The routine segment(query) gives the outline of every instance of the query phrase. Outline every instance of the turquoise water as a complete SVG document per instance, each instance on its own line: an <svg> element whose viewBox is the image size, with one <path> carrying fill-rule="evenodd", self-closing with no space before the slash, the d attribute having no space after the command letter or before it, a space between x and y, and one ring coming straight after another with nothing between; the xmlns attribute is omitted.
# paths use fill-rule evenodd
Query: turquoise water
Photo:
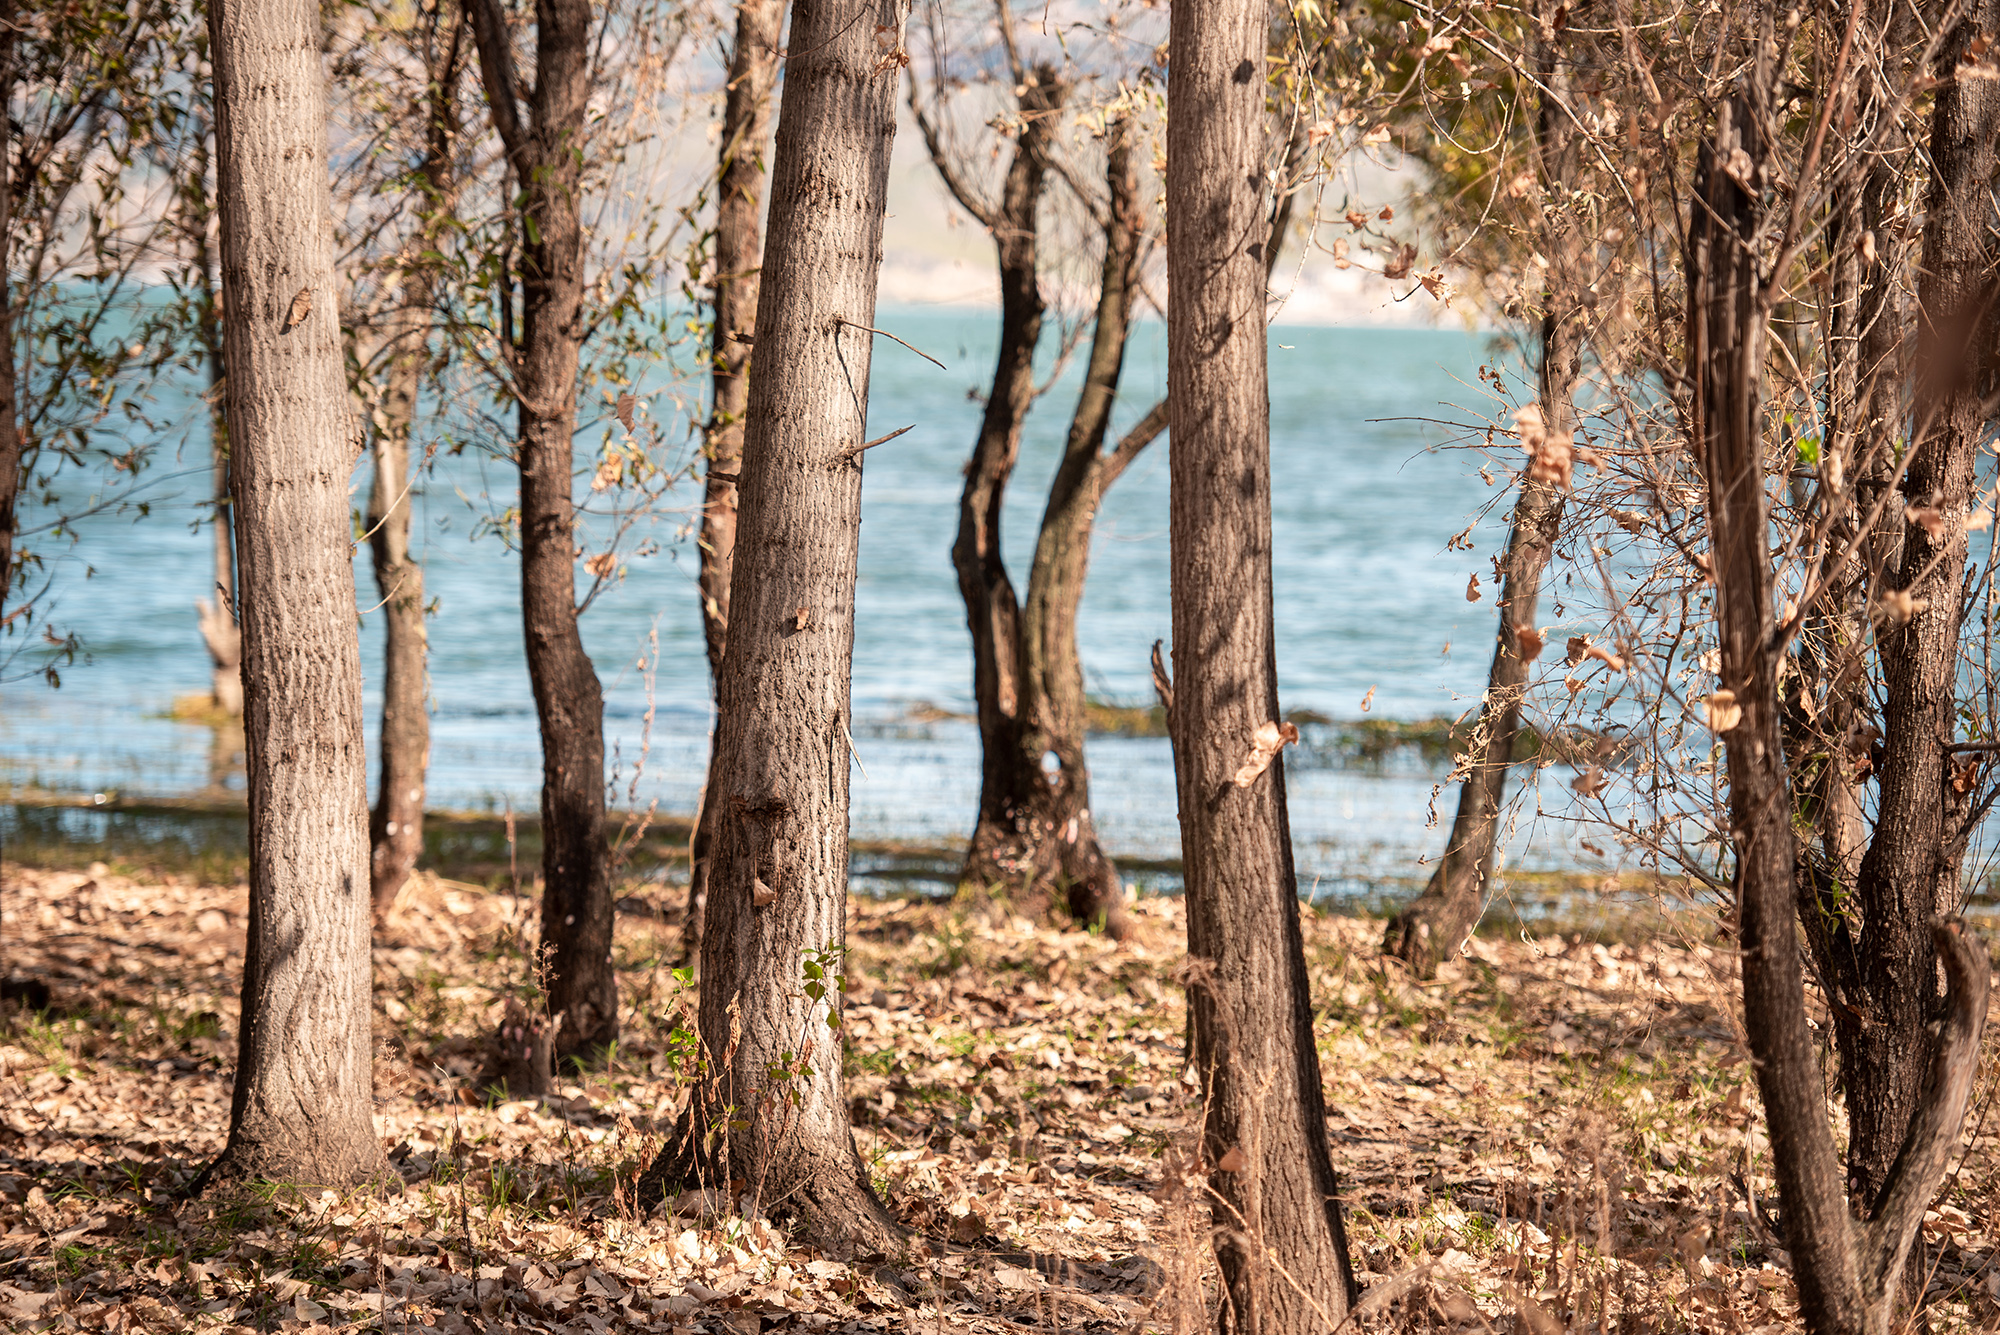
<svg viewBox="0 0 2000 1335"><path fill-rule="evenodd" d="M1277 637L1283 705L1343 718L1376 717L1417 718L1469 709L1484 684L1494 604L1465 601L1466 580L1498 550L1505 514L1480 517L1502 494L1480 478L1479 431L1454 426L1498 416L1475 372L1500 355L1480 333L1283 328L1272 330L1271 375ZM967 395L990 376L995 317L982 312L884 311L877 322L947 363L944 371L886 340L876 340L870 434L915 427L867 456L854 682L859 762L853 784L855 834L931 841L962 836L976 804L977 734L962 720L918 721L913 704L970 711L970 649L949 560L961 471L981 406ZM55 623L81 633L88 652L53 691L34 681L8 682L0 728L0 782L147 796L198 791L212 780L208 729L165 718L176 696L205 691L209 673L191 605L209 587L209 535L189 527L208 488L205 436L195 431L179 447L187 474L155 487L150 518L104 515L80 523L81 543L57 565ZM516 562L497 538L473 538L480 519L511 502L514 476L506 463L472 450L439 455L417 494L416 547L432 598L433 805L535 809L540 756L521 645ZM607 729L626 802L634 761L645 759L636 797L675 812L693 809L711 722L688 527L698 488L688 483L646 531L660 548L593 604L583 634L607 688ZM1124 702L1148 701L1150 645L1169 635L1166 443L1141 456L1108 497L1099 518L1081 624L1081 651L1092 692ZM1290 804L1304 882L1356 894L1402 885L1442 844L1442 828L1429 827L1435 776L1406 766L1380 772L1294 764ZM1103 738L1091 747L1099 824L1114 852L1157 857L1178 852L1170 757L1164 740ZM1031 417L1003 534L1019 588L1073 400L1074 366ZM1553 771L1509 841L1512 865L1574 866L1571 840L1536 812L1569 797ZM1116 425L1134 422L1164 389L1164 338L1152 325L1136 333ZM380 629L378 612L361 617L373 733ZM651 738L644 733L649 690L637 663L658 631ZM356 560L360 609L377 602L364 548ZM1446 550L1470 523L1476 551ZM365 503L365 473L356 473L355 505ZM1455 793L1437 800L1447 825Z"/></svg>

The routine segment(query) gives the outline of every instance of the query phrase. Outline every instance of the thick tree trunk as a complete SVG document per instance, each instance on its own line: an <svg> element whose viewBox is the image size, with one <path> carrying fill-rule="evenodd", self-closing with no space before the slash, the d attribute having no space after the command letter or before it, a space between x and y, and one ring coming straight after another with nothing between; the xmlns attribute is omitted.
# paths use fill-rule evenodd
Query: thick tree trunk
<svg viewBox="0 0 2000 1335"><path fill-rule="evenodd" d="M739 1180L766 1207L794 1214L817 1245L841 1255L890 1250L899 1230L876 1198L853 1142L841 1086L839 957L844 953L847 892L850 680L862 464L872 326L906 2L886 0L857 11L832 0L796 0L772 174L769 231L757 316L757 372L750 385L730 626L720 685L719 776L700 1007L700 1026L712 1075L676 1155L664 1154L647 1176L655 1188L703 1159L721 1181Z"/></svg>
<svg viewBox="0 0 2000 1335"><path fill-rule="evenodd" d="M535 80L524 123L518 109L505 19L497 0L472 0L483 81L513 172L523 188L521 345L513 354L519 418L522 601L527 654L543 749L542 829L544 842L541 939L549 954L548 1007L559 1025L555 1045L559 1058L590 1060L613 1044L618 1033L616 979L612 961L613 907L607 834L601 685L581 640L575 595L573 460L583 293L579 157L588 95L592 11L588 0L546 0L537 7Z"/></svg>
<svg viewBox="0 0 2000 1335"><path fill-rule="evenodd" d="M1522 657L1518 629L1535 627L1542 577L1551 555L1564 508L1565 490L1523 468L1497 597L1499 625L1478 723L1471 739L1469 768L1443 858L1423 892L1392 919L1384 936L1384 951L1406 962L1421 977L1432 977L1439 963L1466 940L1483 914L1494 867L1507 781L1518 740L1531 663ZM1536 129L1536 166L1548 204L1542 211L1547 251L1555 260L1543 298L1537 397L1545 429L1552 438L1569 441L1575 433L1574 396L1581 369L1586 314L1577 301L1588 281L1579 271L1587 244L1564 205L1575 178L1576 160L1568 71L1552 37L1540 49L1541 104ZM1543 31L1558 31L1549 17Z"/></svg>
<svg viewBox="0 0 2000 1335"><path fill-rule="evenodd" d="M784 13L782 0L738 0L736 31L723 117L717 192L711 342L712 412L704 434L705 469L699 576L702 621L712 681L719 681L729 619L749 370L762 257L762 208L772 107ZM690 963L697 961L715 820L713 803L703 801L691 848L689 902L683 930L683 956ZM705 794L717 789L716 753L712 745Z"/></svg>
<svg viewBox="0 0 2000 1335"><path fill-rule="evenodd" d="M1247 0L1172 7L1167 160L1172 615L1175 671L1168 722L1175 756L1186 885L1193 1058L1205 1087L1203 1139L1224 1293L1220 1329L1247 1335L1305 1335L1341 1325L1354 1287L1326 1136L1285 798L1273 628L1264 248L1271 238L1261 202L1265 168L1265 7Z"/></svg>
<svg viewBox="0 0 2000 1335"><path fill-rule="evenodd" d="M1864 1201L1881 1190L1921 1096L1927 1051L1926 1026L1937 1019L1936 961L1928 926L1933 915L1958 911L1970 794L1954 786L1949 748L1956 735L1962 586L1968 547L1963 519L1973 502L1975 460L1986 423L1980 379L1997 288L1990 193L2000 122L2000 82L1952 77L1971 38L2000 28L2000 2L1981 0L1943 52L1931 126L1932 185L1928 194L1921 271L1911 453L1901 489L1909 505L1942 517L1937 534L1913 521L1903 531L1900 568L1882 579L1923 605L1903 625L1883 624L1878 633L1884 676L1881 790L1874 837L1862 862L1857 892L1863 922L1859 940L1862 1019L1853 1025L1853 1062L1846 1079L1850 1121L1849 1188Z"/></svg>
<svg viewBox="0 0 2000 1335"><path fill-rule="evenodd" d="M375 464L367 514L373 568L384 621L384 669L377 797L370 818L372 904L378 917L387 913L422 852L425 786L429 752L429 724L426 703L426 639L423 569L410 555L411 437L419 394L426 369L431 321L429 282L421 275L405 279L404 305L394 314L390 336L394 342L382 407L384 418L373 442Z"/></svg>
<svg viewBox="0 0 2000 1335"><path fill-rule="evenodd" d="M364 741L346 482L357 451L346 388L333 267L319 8L308 0L217 0L208 10L215 84L228 406L241 589L249 779L250 903L239 1050L229 1143L205 1177L343 1184L380 1172L384 1161L372 1127L370 984Z"/></svg>
<svg viewBox="0 0 2000 1335"><path fill-rule="evenodd" d="M1907 1254L1955 1145L1976 1073L1990 971L1981 948L1925 911L1931 946L1945 966L1951 990L1921 1096L1866 1223L1851 1218L1828 1123L1816 1046L1807 1025L1802 971L1794 923L1794 836L1782 739L1759 394L1768 312L1757 274L1758 201L1743 185L1766 163L1750 98L1740 96L1723 105L1714 139L1703 146L1688 260L1688 373L1694 389L1692 440L1704 468L1721 640L1722 689L1708 706L1727 743L1730 817L1742 945L1745 1023L1765 1110L1783 1209L1785 1234L1806 1327L1816 1335L1887 1335Z"/></svg>

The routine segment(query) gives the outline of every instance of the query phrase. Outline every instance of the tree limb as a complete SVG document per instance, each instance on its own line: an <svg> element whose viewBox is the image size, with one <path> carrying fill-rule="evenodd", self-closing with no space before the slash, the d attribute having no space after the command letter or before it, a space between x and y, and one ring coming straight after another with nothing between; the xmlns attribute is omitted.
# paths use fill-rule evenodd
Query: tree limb
<svg viewBox="0 0 2000 1335"><path fill-rule="evenodd" d="M515 92L516 74L505 19L498 0L465 0L472 19L482 78L494 123L510 160L514 161L518 172L527 148L527 138Z"/></svg>

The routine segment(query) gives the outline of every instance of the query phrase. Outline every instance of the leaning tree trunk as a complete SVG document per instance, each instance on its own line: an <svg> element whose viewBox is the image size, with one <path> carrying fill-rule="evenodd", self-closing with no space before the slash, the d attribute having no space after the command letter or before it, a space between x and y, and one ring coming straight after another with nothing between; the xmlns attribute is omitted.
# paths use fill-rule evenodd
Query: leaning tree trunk
<svg viewBox="0 0 2000 1335"><path fill-rule="evenodd" d="M346 479L356 456L335 298L319 9L311 0L212 0L209 15L215 90L228 405L241 590L249 789L250 901L237 1068L228 1143L204 1178L344 1184L381 1172L384 1160L371 1123L372 1100L366 767Z"/></svg>
<svg viewBox="0 0 2000 1335"><path fill-rule="evenodd" d="M750 384L730 628L720 684L718 787L699 1022L711 1072L672 1163L667 1152L647 1175L656 1190L690 1157L704 1158L718 1181L740 1180L759 1202L796 1216L816 1244L839 1255L889 1251L899 1229L875 1196L853 1141L842 1091L839 976L847 898L850 678L870 344L907 0L883 0L858 12L833 0L796 0L771 182L769 234L757 315L757 372ZM690 1142L714 1154L689 1155Z"/></svg>
<svg viewBox="0 0 2000 1335"><path fill-rule="evenodd" d="M2000 28L2000 0L1980 0L1943 51L1929 143L1934 175L1926 202L1910 456L1901 488L1914 517L1903 532L1900 569L1883 578L1913 600L1911 617L1877 632L1884 673L1881 785L1875 828L1856 889L1861 913L1859 1017L1844 1017L1852 1050L1845 1081L1850 1122L1849 1185L1861 1200L1872 1200L1884 1183L1921 1096L1927 1050L1926 1029L1940 1013L1930 919L1959 909L1971 784L1956 783L1950 751L1958 723L1957 673L1968 543L1963 520L1974 503L1974 464L1986 424L1981 380L1996 288L1991 192L2000 122L2000 84L1990 78L1954 78L1960 55L1975 36Z"/></svg>
<svg viewBox="0 0 2000 1335"><path fill-rule="evenodd" d="M1542 577L1551 555L1564 508L1564 489L1524 467L1497 594L1499 624L1485 693L1470 744L1469 767L1444 855L1424 891L1389 922L1382 949L1407 962L1420 977L1430 977L1443 959L1465 941L1483 913L1494 868L1508 776L1519 739L1531 661L1523 656L1519 631L1535 627ZM1540 51L1541 104L1535 137L1539 183L1549 205L1541 212L1554 265L1544 297L1537 398L1545 430L1552 439L1568 442L1575 430L1573 400L1581 368L1586 313L1578 304L1584 248L1577 219L1566 208L1577 166L1567 70L1551 38Z"/></svg>
<svg viewBox="0 0 2000 1335"><path fill-rule="evenodd" d="M1976 1071L1991 970L1974 939L1926 913L1930 942L1949 979L1950 993L1924 1087L1883 1188L1864 1221L1851 1217L1828 1122L1816 1044L1808 1028L1794 913L1794 835L1783 747L1761 436L1760 377L1768 309L1757 274L1758 200L1741 183L1765 167L1750 98L1740 96L1723 105L1714 139L1703 146L1688 258L1688 378L1694 389L1691 433L1704 470L1720 633L1722 688L1710 703L1710 717L1727 742L1730 823L1741 934L1745 1024L1766 1115L1790 1255L1805 1326L1816 1335L1887 1335L1906 1257L1957 1141Z"/></svg>
<svg viewBox="0 0 2000 1335"><path fill-rule="evenodd" d="M1251 0L1172 6L1167 158L1172 616L1175 672L1168 718L1176 768L1186 886L1193 1060L1203 1082L1203 1139L1224 1295L1219 1328L1249 1335L1306 1335L1342 1325L1354 1284L1326 1136L1285 798L1274 644L1264 262L1269 226L1260 207L1265 171L1265 6Z"/></svg>
<svg viewBox="0 0 2000 1335"><path fill-rule="evenodd" d="M588 97L592 10L589 0L545 0L537 6L535 79L524 122L518 103L506 22L498 0L471 0L483 81L512 171L523 188L521 345L512 353L519 421L521 568L525 642L543 749L541 826L544 844L541 940L548 953L548 1011L557 1026L555 1053L570 1060L594 1059L616 1040L618 1019L604 766L602 687L581 640L575 594L576 561L572 439L576 420L583 295L580 155Z"/></svg>
<svg viewBox="0 0 2000 1335"><path fill-rule="evenodd" d="M762 205L783 12L782 0L740 0L723 117L717 191L711 342L713 405L704 440L705 470L698 585L711 680L719 682L729 620L749 370L762 252ZM697 962L715 818L714 804L704 799L692 838L688 906L683 929L683 956L690 965ZM717 753L712 745L704 796L718 791Z"/></svg>

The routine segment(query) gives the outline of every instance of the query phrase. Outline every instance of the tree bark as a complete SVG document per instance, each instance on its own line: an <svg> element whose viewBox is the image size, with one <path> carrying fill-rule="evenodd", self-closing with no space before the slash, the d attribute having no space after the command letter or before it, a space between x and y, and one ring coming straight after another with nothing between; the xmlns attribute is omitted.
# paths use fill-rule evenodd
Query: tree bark
<svg viewBox="0 0 2000 1335"><path fill-rule="evenodd" d="M768 240L757 314L758 370L749 387L731 616L721 676L716 817L699 1021L711 1077L693 1110L694 1127L647 1175L656 1190L690 1158L710 1163L718 1181L737 1181L767 1208L792 1214L817 1245L840 1256L890 1250L900 1233L875 1195L854 1145L841 1085L839 956L844 952L847 887L851 649L870 344L907 2L886 0L858 11L832 0L795 0L772 174Z"/></svg>
<svg viewBox="0 0 2000 1335"><path fill-rule="evenodd" d="M265 1179L334 1185L360 1181L384 1168L373 1125L364 739L346 480L356 456L335 298L319 9L309 0L216 0L208 10L215 89L228 406L242 611L249 790L250 902L239 1049L229 1141L205 1180Z"/></svg>
<svg viewBox="0 0 2000 1335"><path fill-rule="evenodd" d="M373 569L384 616L384 667L377 798L370 817L372 900L377 917L386 914L422 854L425 796L430 740L426 702L427 640L423 566L410 556L412 465L410 447L420 394L429 366L436 274L429 261L420 260L403 278L399 307L391 317L388 374L382 406L383 417L374 439L375 466L367 515ZM441 51L437 39L438 14L433 10L428 51L420 246L427 253L440 245L456 196L457 181L453 158L458 131L457 101L464 19L461 13Z"/></svg>
<svg viewBox="0 0 2000 1335"><path fill-rule="evenodd" d="M616 980L612 961L613 907L607 832L601 685L581 640L576 603L572 440L576 418L583 293L580 155L588 93L592 13L589 0L543 0L537 5L535 78L524 117L517 103L509 35L498 0L471 0L482 78L511 169L523 192L521 342L511 353L519 420L521 563L525 642L543 749L542 828L544 842L541 939L548 958L548 1009L559 1025L555 1045L559 1059L592 1060L615 1042L618 1026Z"/></svg>
<svg viewBox="0 0 2000 1335"><path fill-rule="evenodd" d="M723 119L717 193L711 340L712 412L704 434L705 471L698 582L711 681L719 682L729 619L750 361L762 258L762 205L784 10L782 0L740 0ZM703 801L690 852L689 905L683 930L683 957L692 965L698 958L715 816L713 802ZM704 795L718 790L717 752L712 745Z"/></svg>
<svg viewBox="0 0 2000 1335"><path fill-rule="evenodd" d="M1766 169L1756 104L1770 73L1760 66L1748 93L1723 104L1713 139L1702 147L1688 254L1688 378L1694 389L1691 438L1704 470L1720 633L1723 691L1710 701L1710 717L1725 737L1742 953L1745 1023L1767 1119L1786 1237L1806 1328L1816 1335L1887 1335L1906 1256L1958 1137L1976 1070L1991 971L1975 941L1927 914L1932 948L1944 964L1951 987L1922 1097L1866 1223L1851 1218L1827 1119L1816 1048L1806 1020L1802 971L1793 917L1794 836L1782 736L1761 434L1760 379L1768 311L1753 248L1759 221L1758 197L1745 187Z"/></svg>
<svg viewBox="0 0 2000 1335"><path fill-rule="evenodd" d="M1957 729L1957 674L1967 542L1963 518L1973 502L1975 458L1986 423L1980 380L1996 288L1990 193L2000 121L2000 82L1953 76L1972 37L2000 28L2000 1L1980 0L1942 51L1929 142L1934 174L1926 202L1913 399L1912 450L1901 489L1910 507L1934 509L1944 520L1937 536L1915 521L1903 528L1900 568L1883 580L1925 605L1901 625L1883 624L1877 635L1884 671L1882 784L1875 828L1857 883L1861 992L1846 1082L1850 1118L1849 1187L1860 1200L1872 1200L1881 1189L1921 1095L1928 1045L1924 1028L1938 1018L1937 963L1928 928L1932 916L1958 910L1970 793L1954 787L1949 748Z"/></svg>
<svg viewBox="0 0 2000 1335"><path fill-rule="evenodd" d="M1186 886L1193 1058L1204 1085L1204 1142L1224 1295L1219 1328L1248 1335L1302 1335L1334 1329L1347 1314L1354 1285L1326 1137L1280 756L1273 622L1264 253L1272 237L1261 203L1265 166L1265 8L1249 0L1172 7L1167 159L1172 617L1175 667L1169 723L1176 767Z"/></svg>
<svg viewBox="0 0 2000 1335"><path fill-rule="evenodd" d="M16 150L13 126L0 117L0 629L8 626L8 600L16 581L14 546L18 525L17 506L24 450L19 414L14 300L11 273L16 216L13 162ZM20 30L16 0L0 0L0 106L12 107L19 78Z"/></svg>
<svg viewBox="0 0 2000 1335"><path fill-rule="evenodd" d="M1445 853L1424 891L1389 922L1382 948L1426 978L1467 939L1483 913L1494 866L1507 781L1517 743L1531 664L1522 657L1518 629L1535 627L1541 581L1553 549L1566 498L1563 487L1534 477L1524 466L1498 593L1499 626L1480 715L1470 743L1470 774L1465 780ZM1557 211L1576 178L1574 126L1568 106L1569 74L1551 37L1540 49L1541 104L1536 127L1536 173L1551 205L1543 210L1549 251L1553 259L1541 326L1538 401L1546 431L1553 439L1570 440L1575 432L1573 400L1581 369L1585 314L1576 298L1586 285L1578 271L1585 248L1575 220ZM1557 31L1551 20L1543 31Z"/></svg>
<svg viewBox="0 0 2000 1335"><path fill-rule="evenodd" d="M230 508L229 446L223 396L226 392L219 275L209 234L211 141L214 126L211 112L210 127L197 141L193 171L182 186L188 215L184 227L192 247L198 282L196 331L208 372L208 399L215 512L212 521L214 603L203 597L197 600L198 627L212 661L212 703L219 712L236 719L242 716L241 637L237 608L233 530Z"/></svg>

